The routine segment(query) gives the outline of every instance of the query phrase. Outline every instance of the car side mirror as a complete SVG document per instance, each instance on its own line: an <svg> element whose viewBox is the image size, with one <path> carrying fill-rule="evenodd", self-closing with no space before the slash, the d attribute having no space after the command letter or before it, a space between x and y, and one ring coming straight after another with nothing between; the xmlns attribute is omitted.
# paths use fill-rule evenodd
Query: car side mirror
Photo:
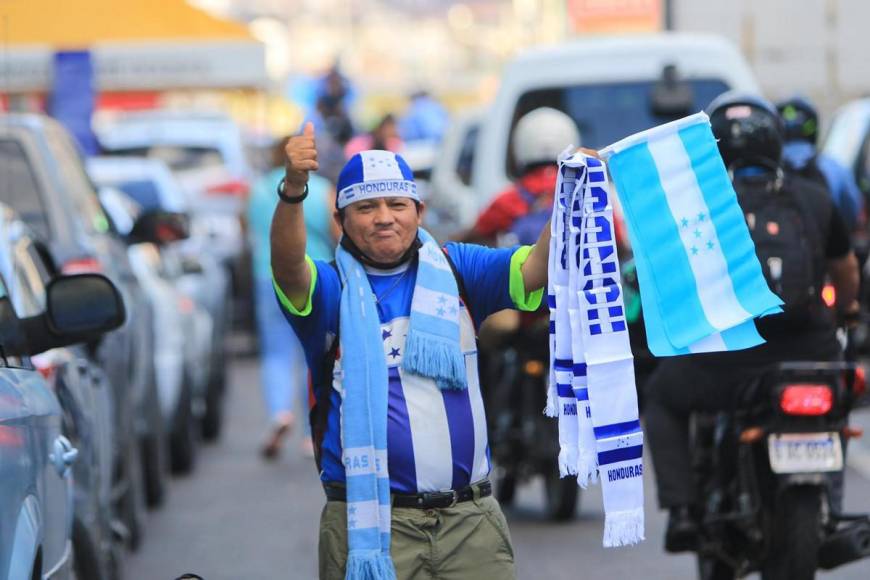
<svg viewBox="0 0 870 580"><path fill-rule="evenodd" d="M145 211L135 222L128 236L132 242L148 242L161 245L180 240L187 239L190 235L190 221L188 216L183 213L158 210Z"/></svg>
<svg viewBox="0 0 870 580"><path fill-rule="evenodd" d="M46 321L50 330L57 335L75 335L89 337L120 327L125 321L125 308L119 291L109 279L104 276L96 274L55 277L47 286L47 298Z"/></svg>
<svg viewBox="0 0 870 580"><path fill-rule="evenodd" d="M46 311L42 314L20 320L26 339L26 352L9 354L22 354L33 355L51 349L82 342L90 342L105 333L121 326L126 318L126 312L120 292L108 278L99 274L80 274L65 276L58 276L51 280L46 288Z"/></svg>

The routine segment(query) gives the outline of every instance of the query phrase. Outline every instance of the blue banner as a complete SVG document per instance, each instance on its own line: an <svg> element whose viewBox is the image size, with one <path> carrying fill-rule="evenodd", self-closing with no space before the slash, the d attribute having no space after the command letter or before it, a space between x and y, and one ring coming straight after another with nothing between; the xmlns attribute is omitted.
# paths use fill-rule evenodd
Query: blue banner
<svg viewBox="0 0 870 580"><path fill-rule="evenodd" d="M94 86L94 71L93 62L89 51L63 51L55 53L53 82L48 104L48 112L69 130L85 155L93 155L99 153L99 146L91 125L96 98Z"/></svg>

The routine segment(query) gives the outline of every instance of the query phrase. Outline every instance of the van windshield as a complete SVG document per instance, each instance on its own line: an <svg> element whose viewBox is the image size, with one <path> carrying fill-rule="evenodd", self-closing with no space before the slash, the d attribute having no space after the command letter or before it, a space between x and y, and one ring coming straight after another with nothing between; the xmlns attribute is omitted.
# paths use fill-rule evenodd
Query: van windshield
<svg viewBox="0 0 870 580"><path fill-rule="evenodd" d="M655 114L652 104L652 95L656 81L639 81L540 89L528 92L519 98L513 119L513 125L526 113L537 108L547 106L563 111L574 119L580 131L583 146L596 149L602 148L632 134L672 120L673 116L662 116ZM719 79L686 79L680 82L691 87L693 106L687 114L703 110L715 97L729 89L728 85ZM517 173L509 143L507 173L515 177Z"/></svg>

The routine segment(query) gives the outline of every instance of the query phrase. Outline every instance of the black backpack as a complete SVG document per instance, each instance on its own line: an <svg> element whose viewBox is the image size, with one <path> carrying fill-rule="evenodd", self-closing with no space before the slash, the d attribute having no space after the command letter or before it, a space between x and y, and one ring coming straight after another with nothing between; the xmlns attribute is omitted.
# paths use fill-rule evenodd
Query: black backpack
<svg viewBox="0 0 870 580"><path fill-rule="evenodd" d="M328 425L328 419L331 402L332 385L334 368L338 353L339 342L339 335L337 331L323 359L321 367L321 384L315 385L313 390L316 395L314 403L309 412L309 422L311 430L316 465L318 472L322 471L321 463L322 447ZM471 306L464 283L454 263L447 252L442 250L457 283L459 295L470 313ZM334 260L330 264L337 272L338 268Z"/></svg>
<svg viewBox="0 0 870 580"><path fill-rule="evenodd" d="M796 320L804 319L819 302L824 276L824 240L818 223L822 216L816 216L816 211L798 190L802 185L799 180L791 178L772 180L764 178L735 179L735 186L764 276L771 290L784 301L784 318Z"/></svg>
<svg viewBox="0 0 870 580"><path fill-rule="evenodd" d="M791 164L784 160L785 168L786 171L800 178L814 183L830 194L830 186L824 174L818 166L817 155L813 155L803 166L798 167Z"/></svg>

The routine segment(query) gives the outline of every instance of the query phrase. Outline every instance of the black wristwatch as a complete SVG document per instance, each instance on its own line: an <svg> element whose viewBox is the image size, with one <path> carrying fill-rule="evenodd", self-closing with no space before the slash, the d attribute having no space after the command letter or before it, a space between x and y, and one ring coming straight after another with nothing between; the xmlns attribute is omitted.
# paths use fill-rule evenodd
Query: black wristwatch
<svg viewBox="0 0 870 580"><path fill-rule="evenodd" d="M277 187L277 194L281 201L291 204L297 204L302 202L308 196L309 190L308 184L306 183L302 194L294 197L286 195L285 190L285 178L282 177Z"/></svg>

